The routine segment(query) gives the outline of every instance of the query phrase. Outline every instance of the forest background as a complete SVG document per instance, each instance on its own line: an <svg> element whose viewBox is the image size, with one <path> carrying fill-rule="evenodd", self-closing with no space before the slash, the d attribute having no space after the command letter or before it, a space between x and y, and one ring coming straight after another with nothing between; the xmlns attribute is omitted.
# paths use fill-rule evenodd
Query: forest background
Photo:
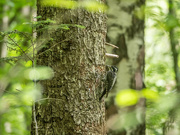
<svg viewBox="0 0 180 135"><path fill-rule="evenodd" d="M43 89L39 86L34 87L34 76L32 75L33 69L29 68L33 66L30 60L20 57L27 50L33 52L33 48L28 49L33 42L29 37L33 37L34 26L32 22L36 22L36 2L33 0L23 0L19 1L7 0L0 0L0 29L1 33L0 52L1 56L0 65L0 83L1 87L0 94L0 134L4 135L8 134L17 135L26 135L30 134L31 124L32 105L35 100L41 98L40 90ZM179 20L180 16L180 3L178 0L174 0L173 12L168 8L173 5L170 0L146 0L145 10L145 38L144 36L145 44L145 78L144 82L148 91L147 92L148 96L146 96L147 100L146 109L146 135L163 135L163 130L169 117L169 111L178 107L177 103L178 95L178 81L180 61L178 60L179 56L179 34L180 36L179 28L180 24ZM45 67L37 69L40 75L39 79L47 79L52 77L52 74L43 74L46 72L51 72L51 69ZM134 94L129 100L134 103ZM178 70L175 70L174 65L178 66ZM177 45L173 48L173 42ZM14 39L18 44L13 43ZM123 106L126 106L126 101ZM83 27L82 25L77 27ZM172 29L174 30L172 35Z"/></svg>

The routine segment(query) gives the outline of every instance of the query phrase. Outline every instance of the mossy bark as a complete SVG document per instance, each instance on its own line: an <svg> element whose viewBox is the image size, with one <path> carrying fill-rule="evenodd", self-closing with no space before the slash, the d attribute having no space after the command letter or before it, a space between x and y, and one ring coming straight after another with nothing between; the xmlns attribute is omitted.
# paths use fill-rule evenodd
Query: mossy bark
<svg viewBox="0 0 180 135"><path fill-rule="evenodd" d="M54 77L50 80L40 81L44 89L43 92L43 99L35 104L35 109L33 115L32 130L31 134L34 135L37 133L41 135L81 135L102 135L106 134L105 127L105 113L104 102L99 102L98 100L103 88L103 82L102 80L105 74L105 51L104 47L106 34L106 16L101 12L92 13L82 9L62 9L55 7L44 7L40 4L40 0L37 0L37 15L43 17L38 20L45 20L48 18L56 21L56 25L63 24L76 24L85 26L87 28L83 29L71 26L69 30L58 29L53 31L49 30L38 32L38 38L46 37L48 40L46 46L39 51L38 52L37 65L48 66L54 70Z"/></svg>

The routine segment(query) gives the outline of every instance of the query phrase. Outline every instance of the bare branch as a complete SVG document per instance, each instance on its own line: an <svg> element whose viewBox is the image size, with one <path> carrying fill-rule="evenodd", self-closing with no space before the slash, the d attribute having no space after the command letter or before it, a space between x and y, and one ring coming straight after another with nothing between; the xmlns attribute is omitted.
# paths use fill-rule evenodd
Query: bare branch
<svg viewBox="0 0 180 135"><path fill-rule="evenodd" d="M63 40L55 44L48 49L43 52L37 55L41 55L46 52L50 51L50 49L51 49L59 44L63 42L68 41L67 39ZM35 49L36 49L36 48L35 47Z"/></svg>
<svg viewBox="0 0 180 135"><path fill-rule="evenodd" d="M115 58L119 58L119 56L118 55L106 53L106 56L109 57Z"/></svg>
<svg viewBox="0 0 180 135"><path fill-rule="evenodd" d="M120 48L112 44L106 42L105 45L111 46L111 47L119 49Z"/></svg>

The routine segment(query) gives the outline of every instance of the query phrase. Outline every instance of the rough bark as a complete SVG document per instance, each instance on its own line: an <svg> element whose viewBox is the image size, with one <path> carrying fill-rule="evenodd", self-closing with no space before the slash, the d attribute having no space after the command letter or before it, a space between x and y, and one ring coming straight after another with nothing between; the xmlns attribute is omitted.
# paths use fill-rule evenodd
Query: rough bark
<svg viewBox="0 0 180 135"><path fill-rule="evenodd" d="M86 11L83 9L62 9L54 7L44 7L40 4L40 0L37 0L37 15L43 17L38 21L49 18L56 21L57 24L76 24L85 26L85 29L75 27L71 27L70 30L65 30L59 29L52 32L50 29L43 32L38 32L38 38L46 36L47 39L52 39L54 40L49 40L45 47L38 52L37 65L48 66L54 70L54 77L50 80L40 81L44 89L43 92L43 98L36 102L32 118L33 118L31 135L39 134L40 135L72 135L81 134L86 135L91 134L98 135L102 135L106 134L105 127L105 113L104 102L99 102L98 100L103 88L103 84L102 79L105 73L105 51L104 47L106 34L106 16L101 12L97 12L93 13Z"/></svg>
<svg viewBox="0 0 180 135"><path fill-rule="evenodd" d="M115 1L108 0L107 4L108 4L109 8L108 15L108 22L107 24L108 26L107 41L119 47L119 50L114 48L113 52L119 55L119 59L114 59L112 63L113 65L117 65L119 69L118 74L118 78L114 89L114 93L116 93L120 90L132 88L131 89L141 90L144 86L143 84L144 64L144 14L143 9L145 5L145 0L133 0L129 1L123 0L113 0ZM117 94L111 94L110 103L112 104L107 107L107 125L110 133L114 135L145 135L145 100L141 99L137 105L125 108L120 110L115 106L114 101L115 97L113 96ZM111 122L115 119L120 115L124 113L128 113L131 112L135 112L134 121L138 121L139 125L132 127L127 127L125 130L120 127L115 128ZM118 131L119 128L121 128L121 131ZM125 123L120 126L126 125ZM139 116L140 120L137 120ZM124 120L128 122L128 119ZM119 115L117 115L118 113L119 111Z"/></svg>

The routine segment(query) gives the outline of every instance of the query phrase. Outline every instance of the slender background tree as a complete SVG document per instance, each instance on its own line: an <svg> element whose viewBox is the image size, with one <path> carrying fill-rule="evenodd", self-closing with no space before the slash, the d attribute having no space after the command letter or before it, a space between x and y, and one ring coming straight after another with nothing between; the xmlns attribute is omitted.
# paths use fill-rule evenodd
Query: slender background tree
<svg viewBox="0 0 180 135"><path fill-rule="evenodd" d="M119 69L117 82L114 91L109 100L110 103L108 104L107 115L108 120L107 123L110 133L114 135L116 134L121 135L129 134L130 131L132 135L145 135L145 100L141 98L137 105L132 106L128 108L120 109L116 107L115 101L115 97L118 92L122 90L133 89L140 90L144 88L143 84L144 64L144 56L145 58L144 51L144 14L145 0L126 1L124 0L121 1L115 0L114 1L108 0L107 3L109 7L108 14L108 26L107 41L119 47L119 51L117 48L111 51L119 55L119 58L109 62L114 65L117 65ZM120 121L118 127L111 123L113 120L116 124L115 118L116 120L119 116L120 114L121 119L117 119ZM125 117L124 113L130 116ZM131 115L131 119L129 119Z"/></svg>

